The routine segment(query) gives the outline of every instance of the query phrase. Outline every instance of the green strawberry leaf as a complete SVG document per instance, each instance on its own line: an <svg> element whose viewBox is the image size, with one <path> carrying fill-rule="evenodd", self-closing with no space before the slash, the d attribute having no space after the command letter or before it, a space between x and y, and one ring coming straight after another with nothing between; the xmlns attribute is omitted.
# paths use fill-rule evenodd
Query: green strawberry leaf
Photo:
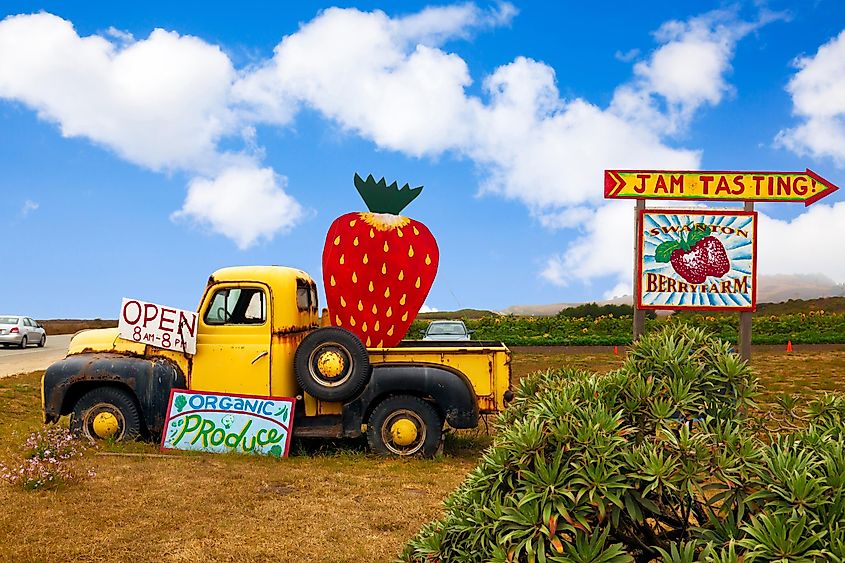
<svg viewBox="0 0 845 563"><path fill-rule="evenodd" d="M677 241L672 240L661 243L655 250L655 261L665 263L670 261L672 252L677 249L681 248L681 244Z"/></svg>
<svg viewBox="0 0 845 563"><path fill-rule="evenodd" d="M691 247L699 241L710 235L712 229L708 226L702 230L696 228L696 225L691 225L692 230L689 235L688 239L688 243Z"/></svg>

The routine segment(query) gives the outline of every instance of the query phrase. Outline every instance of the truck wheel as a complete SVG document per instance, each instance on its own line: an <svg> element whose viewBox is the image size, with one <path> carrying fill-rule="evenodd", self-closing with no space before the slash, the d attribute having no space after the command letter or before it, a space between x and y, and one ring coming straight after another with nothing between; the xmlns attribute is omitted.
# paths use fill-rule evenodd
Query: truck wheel
<svg viewBox="0 0 845 563"><path fill-rule="evenodd" d="M431 404L415 396L397 395L388 398L379 403L372 412L367 422L367 439L371 450L380 454L390 455L432 457L439 449L442 437L442 429L443 423L440 415Z"/></svg>
<svg viewBox="0 0 845 563"><path fill-rule="evenodd" d="M115 441L130 440L140 437L141 429L141 422L139 412L134 400L130 394L120 389L112 387L99 387L84 394L77 402L72 411L70 421L70 430L74 433L92 441L108 439Z"/></svg>
<svg viewBox="0 0 845 563"><path fill-rule="evenodd" d="M326 401L341 401L354 397L362 390L369 380L371 371L367 350L356 335L344 329L335 327L324 327L316 330L307 335L298 346L294 359L294 369L297 382L304 391L318 399Z"/></svg>

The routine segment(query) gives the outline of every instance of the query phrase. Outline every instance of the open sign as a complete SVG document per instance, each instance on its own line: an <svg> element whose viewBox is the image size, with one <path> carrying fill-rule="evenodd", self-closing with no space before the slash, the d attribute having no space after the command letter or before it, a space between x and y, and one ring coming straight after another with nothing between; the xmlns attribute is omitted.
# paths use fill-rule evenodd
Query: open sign
<svg viewBox="0 0 845 563"><path fill-rule="evenodd" d="M121 338L165 349L194 354L196 353L196 340L197 318L196 313L133 299L123 298L119 320L119 334Z"/></svg>

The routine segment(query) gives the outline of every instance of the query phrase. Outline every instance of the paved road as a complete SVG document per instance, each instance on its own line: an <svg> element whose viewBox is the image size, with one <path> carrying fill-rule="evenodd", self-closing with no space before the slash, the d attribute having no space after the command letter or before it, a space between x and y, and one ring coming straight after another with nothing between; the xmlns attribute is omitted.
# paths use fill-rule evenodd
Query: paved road
<svg viewBox="0 0 845 563"><path fill-rule="evenodd" d="M48 335L46 344L44 348L39 348L35 346L30 346L25 349L9 348L0 348L0 378L20 373L24 373L46 369L49 365L65 356L72 335Z"/></svg>

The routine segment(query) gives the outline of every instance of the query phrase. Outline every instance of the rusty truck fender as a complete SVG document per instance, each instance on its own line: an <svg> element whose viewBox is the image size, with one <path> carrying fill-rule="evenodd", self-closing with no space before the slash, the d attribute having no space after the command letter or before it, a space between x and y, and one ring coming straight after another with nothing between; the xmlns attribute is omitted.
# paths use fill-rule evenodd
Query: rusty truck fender
<svg viewBox="0 0 845 563"><path fill-rule="evenodd" d="M373 366L371 379L361 394L355 399L345 404L343 410L343 425L345 435L360 435L360 425L366 421L370 413L380 401L389 396L398 394L413 395L430 400L440 412L446 422L453 428L475 428L479 420L479 409L472 385L464 374L440 365L428 364L398 364L377 364Z"/></svg>
<svg viewBox="0 0 845 563"><path fill-rule="evenodd" d="M137 402L146 430L153 435L161 432L165 422L167 406L171 389L186 389L186 379L179 366L165 358L145 358L112 353L84 353L72 355L52 364L46 371L42 380L42 392L45 422L55 422L63 415L71 413L77 400L89 390L102 386L113 386L130 392Z"/></svg>

